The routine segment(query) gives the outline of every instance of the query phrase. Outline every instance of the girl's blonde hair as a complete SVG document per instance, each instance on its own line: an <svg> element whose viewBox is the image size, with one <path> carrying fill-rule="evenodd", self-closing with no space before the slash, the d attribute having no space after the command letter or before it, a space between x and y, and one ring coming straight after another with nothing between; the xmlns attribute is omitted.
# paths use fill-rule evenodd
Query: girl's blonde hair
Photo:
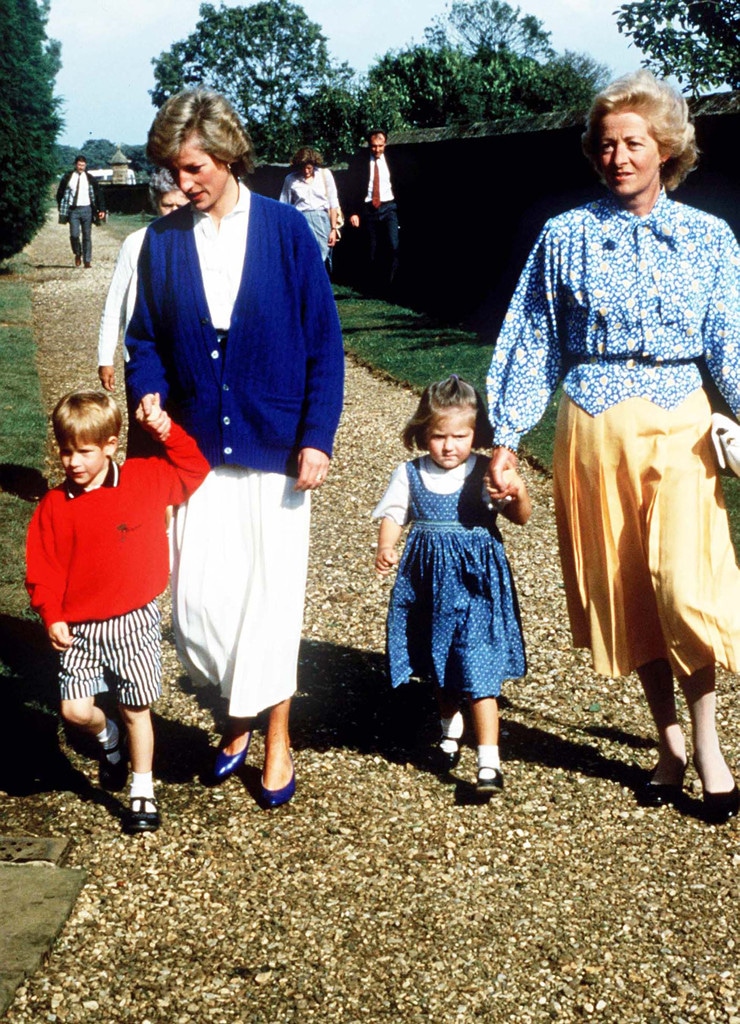
<svg viewBox="0 0 740 1024"><path fill-rule="evenodd" d="M89 443L103 447L111 437L119 437L122 425L122 417L120 409L114 398L106 392L86 391L69 392L59 400L52 414L52 424L57 444L62 447L68 444Z"/></svg>
<svg viewBox="0 0 740 1024"><path fill-rule="evenodd" d="M698 162L699 151L696 145L694 127L689 120L688 107L684 97L667 83L659 80L644 68L618 79L597 94L592 104L582 142L583 151L600 175L599 157L601 140L601 126L604 117L609 114L629 111L639 114L647 122L650 134L656 142L662 155L669 154L661 169L661 181L667 190L673 190L682 182Z"/></svg>
<svg viewBox="0 0 740 1024"><path fill-rule="evenodd" d="M493 439L493 431L488 418L484 401L473 386L455 374L443 380L432 384L425 389L415 412L404 428L401 437L406 448L411 451L415 449L426 450L429 431L437 418L457 409L468 409L474 431L473 446L477 448L491 447Z"/></svg>
<svg viewBox="0 0 740 1024"><path fill-rule="evenodd" d="M170 97L157 113L148 135L147 154L152 161L160 166L169 166L189 139L194 136L200 148L214 159L228 165L236 177L243 177L252 172L254 166L252 142L237 113L225 98L214 91L200 88L182 91Z"/></svg>

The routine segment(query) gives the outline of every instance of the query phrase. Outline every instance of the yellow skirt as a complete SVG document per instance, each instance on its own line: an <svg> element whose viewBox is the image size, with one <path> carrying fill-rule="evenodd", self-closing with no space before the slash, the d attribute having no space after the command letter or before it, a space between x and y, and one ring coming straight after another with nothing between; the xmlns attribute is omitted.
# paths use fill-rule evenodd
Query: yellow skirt
<svg viewBox="0 0 740 1024"><path fill-rule="evenodd" d="M590 416L564 395L555 428L554 489L559 545L574 646L591 648L595 671L608 676L624 675L657 658L668 658L675 675L687 675L716 661L735 673L740 662L740 579L710 437L710 406L701 388L670 412L644 399L629 399L596 416Z"/></svg>

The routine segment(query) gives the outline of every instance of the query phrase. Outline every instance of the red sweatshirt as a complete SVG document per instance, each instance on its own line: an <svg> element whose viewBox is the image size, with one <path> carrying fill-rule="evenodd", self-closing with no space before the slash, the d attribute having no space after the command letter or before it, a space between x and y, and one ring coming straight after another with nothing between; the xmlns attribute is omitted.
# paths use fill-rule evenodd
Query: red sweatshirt
<svg viewBox="0 0 740 1024"><path fill-rule="evenodd" d="M166 588L169 574L169 555L165 524L165 507L182 503L198 488L210 469L194 440L174 421L162 456L127 459L122 467L113 466L103 486L88 492L74 492L67 480L49 492L41 501L30 523L27 539L27 567L26 584L33 608L39 613L47 629L52 623L105 620L146 605Z"/></svg>

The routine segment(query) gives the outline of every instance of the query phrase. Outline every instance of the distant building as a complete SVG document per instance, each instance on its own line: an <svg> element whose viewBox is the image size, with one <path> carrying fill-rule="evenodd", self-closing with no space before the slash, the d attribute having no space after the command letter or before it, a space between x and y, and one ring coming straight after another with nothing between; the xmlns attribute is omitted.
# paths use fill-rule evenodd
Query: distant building
<svg viewBox="0 0 740 1024"><path fill-rule="evenodd" d="M130 185L136 184L135 172L129 168L130 161L122 151L120 145L111 158L112 177L111 179L113 184Z"/></svg>

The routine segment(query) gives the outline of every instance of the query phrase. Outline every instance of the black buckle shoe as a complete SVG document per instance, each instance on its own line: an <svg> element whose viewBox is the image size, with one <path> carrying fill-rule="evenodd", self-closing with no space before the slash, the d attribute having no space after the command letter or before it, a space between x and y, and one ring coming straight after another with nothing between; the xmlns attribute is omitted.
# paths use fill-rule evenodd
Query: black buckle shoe
<svg viewBox="0 0 740 1024"><path fill-rule="evenodd" d="M483 795L492 795L501 792L504 787L503 773L500 769L480 768L478 772L476 783L476 793Z"/></svg>
<svg viewBox="0 0 740 1024"><path fill-rule="evenodd" d="M125 813L123 819L123 831L127 834L136 834L146 832L156 831L160 825L160 816L154 799L146 797L132 797L130 801L130 807ZM147 810L147 804L154 808L153 810Z"/></svg>
<svg viewBox="0 0 740 1024"><path fill-rule="evenodd" d="M103 751L99 761L99 783L102 788L113 793L124 789L128 776L128 762L125 735L121 732L117 746L108 751ZM107 754L117 752L121 755L115 764L110 761Z"/></svg>

